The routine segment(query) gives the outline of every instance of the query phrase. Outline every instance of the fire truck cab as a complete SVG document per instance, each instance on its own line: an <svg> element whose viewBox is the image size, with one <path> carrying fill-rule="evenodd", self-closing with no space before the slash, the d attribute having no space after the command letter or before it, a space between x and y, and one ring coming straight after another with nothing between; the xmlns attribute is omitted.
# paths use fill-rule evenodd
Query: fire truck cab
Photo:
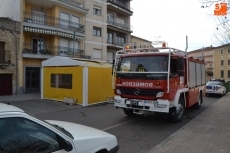
<svg viewBox="0 0 230 153"><path fill-rule="evenodd" d="M114 90L115 97L114 98L114 104L116 108L122 108L127 116L132 116L136 114L141 114L145 111L154 113L155 112L168 113L173 122L180 122L184 116L185 108L188 108L192 106L199 108L203 102L203 98L205 95L205 85L206 81L205 68L205 64L204 60L190 57L187 56L187 52L166 46L165 41L161 47L156 48L140 44L125 44L123 49L116 52L116 57L113 63L113 71L112 73L113 77L112 86Z"/></svg>

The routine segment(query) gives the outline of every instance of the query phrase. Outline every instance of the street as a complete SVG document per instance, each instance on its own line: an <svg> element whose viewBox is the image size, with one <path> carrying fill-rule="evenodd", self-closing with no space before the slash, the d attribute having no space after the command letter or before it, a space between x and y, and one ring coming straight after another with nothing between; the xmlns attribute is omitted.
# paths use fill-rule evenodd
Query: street
<svg viewBox="0 0 230 153"><path fill-rule="evenodd" d="M40 119L45 120L47 119L67 121L81 124L93 127L107 132L113 134L117 137L120 148L118 153L146 153L164 140L168 137L186 124L195 117L200 114L206 109L218 100L221 97L205 97L204 102L199 110L192 108L186 110L185 118L182 122L174 124L170 122L167 115L159 115L157 114L153 116L149 114L143 114L136 117L128 117L124 114L122 109L116 109L113 104L99 104L92 106L86 107L82 107L75 105L66 105L60 102L40 100L19 101L11 102L11 104L21 108L31 115Z"/></svg>

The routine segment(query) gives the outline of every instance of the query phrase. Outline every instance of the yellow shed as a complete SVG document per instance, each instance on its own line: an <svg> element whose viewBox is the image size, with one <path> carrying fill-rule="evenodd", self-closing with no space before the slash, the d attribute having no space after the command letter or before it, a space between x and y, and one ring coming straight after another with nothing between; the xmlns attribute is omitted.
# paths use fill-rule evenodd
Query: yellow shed
<svg viewBox="0 0 230 153"><path fill-rule="evenodd" d="M111 85L112 83L112 65L109 63L100 61L96 61L80 59L76 59L65 57L56 56L42 62L41 97L43 99L47 99L60 101L64 101L64 99L76 99L77 104L85 106L92 104L100 103L107 101L107 97L113 97L114 95L113 90Z"/></svg>

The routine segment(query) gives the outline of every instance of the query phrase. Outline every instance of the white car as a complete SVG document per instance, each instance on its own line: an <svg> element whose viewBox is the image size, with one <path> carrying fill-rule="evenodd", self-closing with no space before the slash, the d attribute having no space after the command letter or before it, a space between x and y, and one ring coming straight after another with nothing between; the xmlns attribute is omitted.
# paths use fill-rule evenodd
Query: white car
<svg viewBox="0 0 230 153"><path fill-rule="evenodd" d="M0 103L0 153L59 153L116 153L119 149L117 140L115 136L100 130L85 126L73 123L67 122L50 120L42 121L31 116L27 114L21 109L11 105Z"/></svg>
<svg viewBox="0 0 230 153"><path fill-rule="evenodd" d="M222 82L216 81L211 81L207 83L206 86L206 97L208 97L210 95L217 94L215 95L220 95L222 96L226 94L226 88L223 84Z"/></svg>

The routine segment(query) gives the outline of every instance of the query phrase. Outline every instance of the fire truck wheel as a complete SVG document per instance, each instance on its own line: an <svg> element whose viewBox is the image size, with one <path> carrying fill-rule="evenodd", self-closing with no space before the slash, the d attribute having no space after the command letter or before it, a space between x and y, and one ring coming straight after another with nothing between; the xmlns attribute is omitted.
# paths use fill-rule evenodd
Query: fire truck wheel
<svg viewBox="0 0 230 153"><path fill-rule="evenodd" d="M170 117L172 122L176 123L182 121L184 116L185 108L184 99L180 97L178 103L178 107L171 108L170 113Z"/></svg>
<svg viewBox="0 0 230 153"><path fill-rule="evenodd" d="M201 103L203 102L202 91L199 95L199 97L198 101L195 105L195 108L198 109L201 107Z"/></svg>
<svg viewBox="0 0 230 153"><path fill-rule="evenodd" d="M136 115L132 112L135 110L123 108L124 113L128 116L133 116Z"/></svg>

